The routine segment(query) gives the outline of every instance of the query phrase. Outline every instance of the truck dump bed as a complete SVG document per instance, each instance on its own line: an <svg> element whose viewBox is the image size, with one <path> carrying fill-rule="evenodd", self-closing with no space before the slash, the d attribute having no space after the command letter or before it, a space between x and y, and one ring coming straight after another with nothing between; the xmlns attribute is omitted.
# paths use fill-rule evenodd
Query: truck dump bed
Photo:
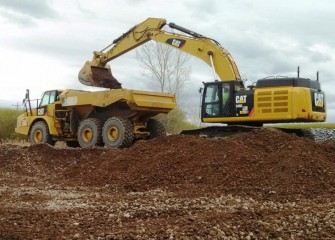
<svg viewBox="0 0 335 240"><path fill-rule="evenodd" d="M76 90L66 90L59 96L63 107L74 107L78 106L89 105L97 107L107 107L117 103L123 103L127 105L133 111L144 111L162 113L166 113L176 107L176 99L174 94L134 90L122 89L117 89L113 90L109 90L93 92Z"/></svg>

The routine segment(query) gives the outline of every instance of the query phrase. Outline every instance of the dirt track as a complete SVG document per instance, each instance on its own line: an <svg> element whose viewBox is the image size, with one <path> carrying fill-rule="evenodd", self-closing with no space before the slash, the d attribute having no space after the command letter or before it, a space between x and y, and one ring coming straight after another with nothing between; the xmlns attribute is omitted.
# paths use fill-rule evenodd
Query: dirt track
<svg viewBox="0 0 335 240"><path fill-rule="evenodd" d="M211 140L190 136L177 135L146 141L138 141L129 149L111 149L101 148L87 149L53 148L47 145L40 145L29 147L22 147L11 145L0 145L0 239L122 239L137 238L172 239L217 238L234 237L238 239L292 238L297 239L335 239L335 141L316 143L310 140L267 129L263 129L221 140Z"/></svg>

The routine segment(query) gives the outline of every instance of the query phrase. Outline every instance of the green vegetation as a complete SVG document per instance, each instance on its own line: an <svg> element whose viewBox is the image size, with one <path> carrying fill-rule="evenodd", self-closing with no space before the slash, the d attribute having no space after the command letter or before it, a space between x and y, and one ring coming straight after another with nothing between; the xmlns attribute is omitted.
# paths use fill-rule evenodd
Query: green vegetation
<svg viewBox="0 0 335 240"><path fill-rule="evenodd" d="M22 111L15 110L11 109L0 109L0 139L4 140L5 139L13 139L21 137L22 139L22 137L15 133L16 121L17 117L21 114L22 114Z"/></svg>
<svg viewBox="0 0 335 240"><path fill-rule="evenodd" d="M167 114L160 114L155 118L163 122L166 128L167 133L173 134L177 134L178 133L182 130L194 129L198 127L197 126L191 123L186 120L186 117L184 112L178 108L175 108Z"/></svg>

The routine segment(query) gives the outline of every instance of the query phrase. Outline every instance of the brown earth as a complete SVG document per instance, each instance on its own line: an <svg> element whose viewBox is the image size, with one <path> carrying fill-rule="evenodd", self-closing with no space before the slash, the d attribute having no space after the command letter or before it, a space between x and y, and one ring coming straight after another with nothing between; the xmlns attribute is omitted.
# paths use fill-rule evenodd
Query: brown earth
<svg viewBox="0 0 335 240"><path fill-rule="evenodd" d="M215 238L240 239L274 239L278 238L311 239L335 239L335 145L334 141L316 143L311 140L268 129L261 129L248 133L240 134L224 139L205 139L193 136L176 135L145 141L138 141L130 149L109 149L105 148L79 149L52 147L48 145L37 145L29 147L23 147L12 145L0 145L0 239L175 239L211 239Z"/></svg>

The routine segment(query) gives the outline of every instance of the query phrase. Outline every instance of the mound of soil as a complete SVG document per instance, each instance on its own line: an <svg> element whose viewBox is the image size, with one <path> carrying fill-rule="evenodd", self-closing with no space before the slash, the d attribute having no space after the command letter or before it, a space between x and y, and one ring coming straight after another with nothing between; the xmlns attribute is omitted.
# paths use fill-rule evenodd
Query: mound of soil
<svg viewBox="0 0 335 240"><path fill-rule="evenodd" d="M145 141L138 141L130 149L111 149L103 148L81 149L54 147L47 145L37 145L29 147L23 147L12 145L0 145L0 239L185 239L335 239L335 145L334 141L316 143L311 140L269 129L261 129L247 133L235 135L224 139L205 139L194 136L177 135Z"/></svg>
<svg viewBox="0 0 335 240"><path fill-rule="evenodd" d="M220 193L244 195L255 197L262 197L275 196L284 198L301 196L308 197L314 197L335 192L335 145L333 141L317 143L310 140L270 129L262 129L240 134L221 140L205 139L194 136L177 135L145 141L138 141L130 149L114 149L100 148L86 149L54 148L48 145L37 145L29 147L21 147L6 145L0 147L0 168L13 171L13 181L17 181L14 175L23 175L27 177L21 181L29 181L29 177L39 176L44 181L67 185L101 187L135 192L159 188L166 188L172 191L187 191L195 194L210 193Z"/></svg>

